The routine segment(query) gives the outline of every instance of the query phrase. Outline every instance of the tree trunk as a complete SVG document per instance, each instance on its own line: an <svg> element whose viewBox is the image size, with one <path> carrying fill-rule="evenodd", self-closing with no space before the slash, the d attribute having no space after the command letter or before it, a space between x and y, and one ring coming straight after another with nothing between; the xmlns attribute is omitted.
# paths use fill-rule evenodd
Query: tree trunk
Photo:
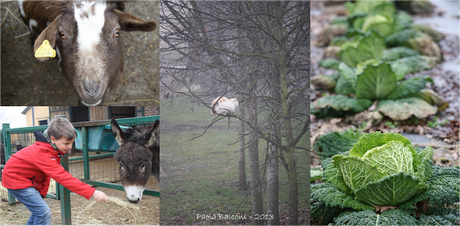
<svg viewBox="0 0 460 226"><path fill-rule="evenodd" d="M258 140L258 133L253 129L249 136L249 150L250 172L250 182L252 202L252 225L263 225L264 221L263 221L261 216L263 213L263 211L261 185L259 165ZM249 100L249 105L247 109L250 122L257 128L257 102L255 98Z"/></svg>
<svg viewBox="0 0 460 226"><path fill-rule="evenodd" d="M279 225L279 196L278 191L279 193L278 184L278 156L277 152L278 152L277 148L273 145L269 144L268 153L267 181L267 207L268 221L268 225Z"/></svg>
<svg viewBox="0 0 460 226"><path fill-rule="evenodd" d="M284 51L281 51L279 55L280 57L279 66L280 74L281 96L281 101L282 113L284 122L286 139L287 163L287 169L289 185L289 225L298 225L298 187L297 178L296 159L293 133L292 129L293 129L291 121L291 110L288 99L289 95L287 76L286 70L285 55ZM285 49L283 45L281 49Z"/></svg>
<svg viewBox="0 0 460 226"><path fill-rule="evenodd" d="M279 194L278 171L278 164L279 160L278 153L278 148L274 145L269 143L268 156L267 179L267 207L268 221L268 225L279 225ZM273 112L272 115L273 122L272 129L272 139L281 144L280 134L279 111L278 103L280 103L280 83L279 74L275 72L272 75L271 93L273 97L274 101L271 107Z"/></svg>
<svg viewBox="0 0 460 226"><path fill-rule="evenodd" d="M310 139L309 139L311 134L310 129L311 122L308 120L308 129L305 135L304 135L307 142L306 146L307 148L307 164L306 168L308 169L307 172L307 176L306 181L307 179L306 192L306 197L308 197L308 199L304 202L306 202L306 219L304 223L304 224L309 225L311 225L311 209L309 197L310 197L311 193L310 189L311 187L310 180L311 174L310 176L311 162L311 146ZM304 103L308 103L305 106L305 111L308 118L309 119L310 117L310 95L311 91L310 88L309 88L304 92L306 92L305 96L306 96ZM307 76L308 87L309 87L310 87L310 76ZM306 58L310 59L310 55Z"/></svg>
<svg viewBox="0 0 460 226"><path fill-rule="evenodd" d="M307 181L306 194L307 192L306 197L311 197L310 196L310 191L311 185L310 186L310 181L311 155L311 148L310 140L308 139L310 136L310 125L309 128L305 135L305 136L307 140L307 145L306 145L308 149L307 157L307 164L306 168L308 169L307 172L307 177L306 179ZM311 225L310 221L311 217L311 209L310 202L309 198L306 201L306 212L307 210L306 217L306 222L304 222L304 224L309 225ZM307 104L306 107L306 112L310 112L310 104ZM310 90L309 89L307 93L308 97L309 97ZM309 103L310 98L307 98L308 102L306 103Z"/></svg>
<svg viewBox="0 0 460 226"><path fill-rule="evenodd" d="M239 189L242 190L246 190L247 188L246 178L245 163L245 150L246 146L245 139L245 125L244 121L240 120L239 123L239 132L240 136L239 147ZM239 107L240 116L243 120L245 117L244 107L243 103L239 103Z"/></svg>

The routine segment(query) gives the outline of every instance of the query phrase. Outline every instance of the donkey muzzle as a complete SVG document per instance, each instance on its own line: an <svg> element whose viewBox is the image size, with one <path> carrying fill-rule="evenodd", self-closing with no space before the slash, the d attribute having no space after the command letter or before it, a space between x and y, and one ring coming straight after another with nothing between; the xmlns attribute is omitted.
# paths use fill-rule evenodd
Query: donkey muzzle
<svg viewBox="0 0 460 226"><path fill-rule="evenodd" d="M124 187L125 190L127 194L127 200L132 203L137 203L141 200L144 189L144 187L142 186L130 185L132 186L128 186Z"/></svg>

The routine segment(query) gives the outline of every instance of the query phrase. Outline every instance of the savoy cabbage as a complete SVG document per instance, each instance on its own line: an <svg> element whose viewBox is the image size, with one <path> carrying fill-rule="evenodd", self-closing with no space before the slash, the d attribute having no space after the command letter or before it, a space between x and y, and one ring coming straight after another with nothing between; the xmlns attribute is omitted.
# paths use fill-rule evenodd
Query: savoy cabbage
<svg viewBox="0 0 460 226"><path fill-rule="evenodd" d="M433 149L429 147L422 150L413 147L410 140L399 134L374 132L362 135L349 151L341 153L323 161L323 183L312 186L311 194L312 210L312 217L318 220L323 224L334 222L338 224L369 224L379 225L404 224L411 225L438 222L449 222L459 225L459 221L451 220L460 218L459 211L455 212L452 207L454 203L459 202L460 184L460 169L446 167L442 168L432 166ZM426 208L421 213L417 208L422 203ZM379 213L372 210L389 209ZM432 210L427 207L438 208Z"/></svg>

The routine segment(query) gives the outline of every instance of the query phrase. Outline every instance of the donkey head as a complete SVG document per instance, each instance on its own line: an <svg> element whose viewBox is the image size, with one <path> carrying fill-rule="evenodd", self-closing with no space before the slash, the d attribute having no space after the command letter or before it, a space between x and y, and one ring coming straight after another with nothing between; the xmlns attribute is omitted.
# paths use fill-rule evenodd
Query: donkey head
<svg viewBox="0 0 460 226"><path fill-rule="evenodd" d="M114 156L115 160L119 163L119 172L123 187L127 194L127 199L131 202L136 203L140 201L147 182L151 174L159 169L159 120L156 121L153 127L145 128L137 128L124 130L120 128L116 120L112 119L111 124L113 135L120 146L117 150Z"/></svg>

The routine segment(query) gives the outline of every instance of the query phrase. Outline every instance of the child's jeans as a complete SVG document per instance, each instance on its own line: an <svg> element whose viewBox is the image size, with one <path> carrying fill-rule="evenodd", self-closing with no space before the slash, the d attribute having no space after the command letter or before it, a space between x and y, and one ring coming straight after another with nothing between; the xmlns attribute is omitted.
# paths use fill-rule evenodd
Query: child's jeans
<svg viewBox="0 0 460 226"><path fill-rule="evenodd" d="M49 207L40 194L33 186L28 188L15 190L9 188L8 190L15 198L25 205L32 214L26 224L29 225L50 225L51 221L51 211Z"/></svg>

